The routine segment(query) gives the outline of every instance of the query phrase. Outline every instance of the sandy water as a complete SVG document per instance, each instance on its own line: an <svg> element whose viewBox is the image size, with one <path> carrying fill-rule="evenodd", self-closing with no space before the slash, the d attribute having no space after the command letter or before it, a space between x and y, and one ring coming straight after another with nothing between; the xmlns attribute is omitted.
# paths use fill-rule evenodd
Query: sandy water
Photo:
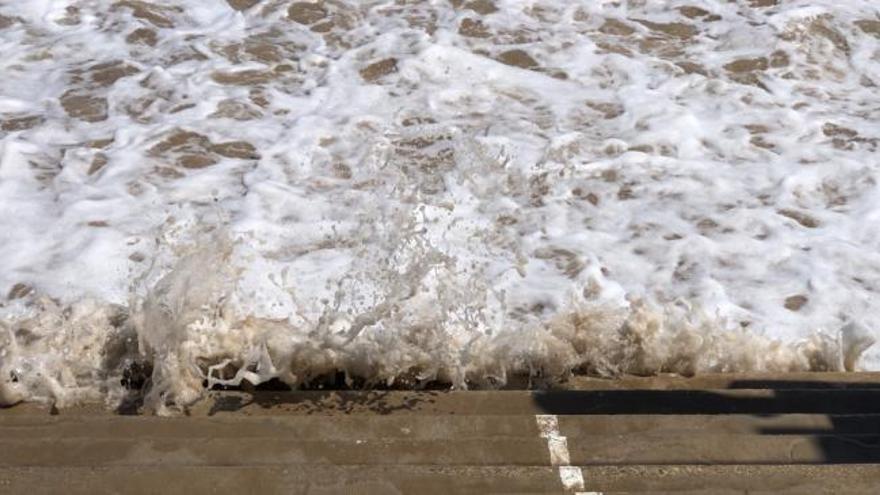
<svg viewBox="0 0 880 495"><path fill-rule="evenodd" d="M525 1L521 0L385 1L188 0L142 1L0 0L0 294L0 398L57 401L105 400L112 406L138 387L157 410L196 401L207 385L280 380L295 386L341 370L354 385L415 387L437 380L459 388L497 386L514 374L527 374L538 386L576 371L595 374L879 368L880 354L868 347L877 334L880 280L880 160L880 9L872 1Z"/></svg>

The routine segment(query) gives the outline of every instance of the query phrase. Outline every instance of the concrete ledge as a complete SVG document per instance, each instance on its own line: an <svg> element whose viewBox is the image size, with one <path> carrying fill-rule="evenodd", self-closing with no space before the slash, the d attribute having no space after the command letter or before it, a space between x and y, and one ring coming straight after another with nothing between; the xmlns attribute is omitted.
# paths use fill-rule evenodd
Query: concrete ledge
<svg viewBox="0 0 880 495"><path fill-rule="evenodd" d="M286 493L560 493L565 491L563 471L576 474L576 491L620 493L880 493L880 374L813 373L784 375L712 375L690 378L668 376L611 380L578 377L553 390L445 391L214 391L180 417L122 416L97 403L57 410L33 403L0 410L0 493Z"/></svg>

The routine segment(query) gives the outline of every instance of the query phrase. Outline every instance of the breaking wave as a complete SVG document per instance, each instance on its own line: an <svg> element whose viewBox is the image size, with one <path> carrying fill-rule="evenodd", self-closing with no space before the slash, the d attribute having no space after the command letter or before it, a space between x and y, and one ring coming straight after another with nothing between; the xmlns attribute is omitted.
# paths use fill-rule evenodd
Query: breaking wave
<svg viewBox="0 0 880 495"><path fill-rule="evenodd" d="M685 303L662 306L635 299L620 307L575 302L542 320L508 321L503 328L490 329L468 324L468 318L481 319L479 312L461 317L490 294L453 287L438 287L425 261L406 267L375 304L357 314L329 304L315 321L263 318L244 312L236 300L241 297L240 270L235 264L235 244L216 232L204 246L193 246L127 306L86 300L63 306L50 298L32 294L20 303L22 315L3 322L0 331L3 365L0 398L5 405L26 399L48 401L60 406L101 399L113 407L135 395L144 398L147 408L164 413L196 402L210 387L262 383L275 379L295 388L342 372L348 386L420 388L438 384L458 389L504 387L512 377L525 378L532 387L553 386L575 373L611 377L623 374L650 375L660 373L694 374L716 372L852 371L873 339L863 328L850 323L834 334L818 333L791 344L735 328Z"/></svg>

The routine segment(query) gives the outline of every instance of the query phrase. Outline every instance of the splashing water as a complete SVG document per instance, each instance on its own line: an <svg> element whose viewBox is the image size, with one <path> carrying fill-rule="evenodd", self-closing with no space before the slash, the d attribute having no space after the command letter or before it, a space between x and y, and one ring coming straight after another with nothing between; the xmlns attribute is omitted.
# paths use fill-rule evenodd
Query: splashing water
<svg viewBox="0 0 880 495"><path fill-rule="evenodd" d="M405 387L417 387L436 381L458 388L502 386L510 376L527 376L537 384L561 381L575 371L605 376L670 372L688 375L707 372L763 371L850 370L874 338L851 323L837 337L818 333L796 344L787 344L741 330L726 330L722 322L685 305L658 308L637 300L624 307L573 302L545 321L508 321L501 331L489 331L480 312L494 311L478 299L487 299L488 292L454 290L438 286L437 278L429 276L447 261L422 252L403 273L392 273L372 305L358 313L340 310L339 298L314 321L258 318L243 311L240 304L240 271L231 264L236 248L225 236L213 235L204 244L191 247L139 298L133 298L130 308L83 300L63 308L49 298L34 298L27 316L4 324L4 376L15 377L0 384L0 395L7 404L27 398L50 399L60 405L103 398L113 405L125 397L125 376L134 362L146 362L151 370L145 403L161 413L196 402L210 386L239 386L244 379L254 385L276 378L294 387L342 370L348 380L362 380L363 386L378 385L390 386L402 380ZM459 317L464 307L472 315Z"/></svg>

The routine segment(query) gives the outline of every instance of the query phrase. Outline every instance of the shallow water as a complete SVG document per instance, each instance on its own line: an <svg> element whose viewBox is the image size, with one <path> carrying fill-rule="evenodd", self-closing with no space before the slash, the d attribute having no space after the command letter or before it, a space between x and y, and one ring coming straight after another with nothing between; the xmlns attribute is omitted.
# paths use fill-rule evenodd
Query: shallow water
<svg viewBox="0 0 880 495"><path fill-rule="evenodd" d="M121 400L125 372L134 362L152 365L148 399L158 408L192 402L208 384L279 379L295 385L340 369L358 383L415 386L436 379L459 387L500 385L512 372L555 381L574 369L598 374L855 368L856 357L876 336L880 281L880 162L880 9L871 1L382 1L291 2L283 0L93 1L0 1L0 177L0 291L4 292L0 341L0 396L68 402L89 399ZM866 352L860 366L878 370L880 353Z"/></svg>

